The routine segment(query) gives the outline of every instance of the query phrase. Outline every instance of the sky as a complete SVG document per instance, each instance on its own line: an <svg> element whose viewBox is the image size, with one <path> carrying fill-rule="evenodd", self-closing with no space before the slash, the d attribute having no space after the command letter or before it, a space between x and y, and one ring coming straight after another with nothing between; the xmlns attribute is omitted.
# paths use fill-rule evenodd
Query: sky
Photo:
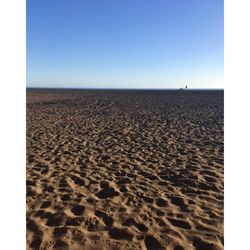
<svg viewBox="0 0 250 250"><path fill-rule="evenodd" d="M189 88L223 88L224 54L224 4L222 0L90 0L27 0L26 38L27 70L27 87L92 88L178 88L183 87L187 84Z"/></svg>

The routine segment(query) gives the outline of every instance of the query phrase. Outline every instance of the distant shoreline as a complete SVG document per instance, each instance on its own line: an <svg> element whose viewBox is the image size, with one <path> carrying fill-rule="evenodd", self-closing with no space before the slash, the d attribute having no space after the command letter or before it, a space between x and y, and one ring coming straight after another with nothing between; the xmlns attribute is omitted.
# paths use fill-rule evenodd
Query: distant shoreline
<svg viewBox="0 0 250 250"><path fill-rule="evenodd" d="M117 91L121 90L130 91L136 90L137 91L181 91L185 92L190 91L224 91L224 88L191 88L187 89L173 88L135 88L77 88L71 87L73 88L61 87L26 87L27 90L31 89L44 90L84 90L109 90L113 91L117 90Z"/></svg>

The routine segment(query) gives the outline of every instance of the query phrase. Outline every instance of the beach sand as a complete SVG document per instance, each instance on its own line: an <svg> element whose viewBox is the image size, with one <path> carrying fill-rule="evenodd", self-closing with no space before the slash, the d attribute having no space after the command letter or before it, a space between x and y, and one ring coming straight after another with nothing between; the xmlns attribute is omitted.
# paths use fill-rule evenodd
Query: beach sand
<svg viewBox="0 0 250 250"><path fill-rule="evenodd" d="M167 249L171 250L192 249L208 250L213 249L223 249L223 225L224 217L223 213L224 177L223 91L156 91L90 90L61 90L27 89L27 249L132 249L146 249L150 250Z"/></svg>

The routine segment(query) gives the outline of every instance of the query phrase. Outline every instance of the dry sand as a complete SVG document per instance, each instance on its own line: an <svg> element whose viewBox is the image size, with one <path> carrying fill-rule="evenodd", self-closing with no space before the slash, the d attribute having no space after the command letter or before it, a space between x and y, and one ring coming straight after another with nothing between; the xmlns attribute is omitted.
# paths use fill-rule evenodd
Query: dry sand
<svg viewBox="0 0 250 250"><path fill-rule="evenodd" d="M27 90L27 249L151 249L155 250L162 249L176 250L187 249L223 249L223 145L223 91L120 91L36 90Z"/></svg>

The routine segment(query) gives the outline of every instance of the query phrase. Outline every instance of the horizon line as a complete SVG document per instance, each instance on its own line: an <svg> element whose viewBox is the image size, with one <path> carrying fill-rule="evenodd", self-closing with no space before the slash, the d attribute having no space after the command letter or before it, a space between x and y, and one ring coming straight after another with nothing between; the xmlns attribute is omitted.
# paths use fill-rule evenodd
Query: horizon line
<svg viewBox="0 0 250 250"><path fill-rule="evenodd" d="M191 90L224 90L224 88L186 88L188 89L182 88L105 88L99 87L101 88L91 87L46 87L30 86L26 86L26 89L64 89L81 90L182 90L186 91Z"/></svg>

